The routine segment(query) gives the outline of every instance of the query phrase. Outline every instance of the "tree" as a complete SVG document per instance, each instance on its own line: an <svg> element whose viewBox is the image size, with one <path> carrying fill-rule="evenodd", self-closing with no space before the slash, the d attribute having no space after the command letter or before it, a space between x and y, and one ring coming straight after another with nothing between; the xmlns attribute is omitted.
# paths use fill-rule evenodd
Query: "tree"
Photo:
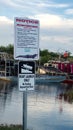
<svg viewBox="0 0 73 130"><path fill-rule="evenodd" d="M0 52L6 52L6 47L2 46L0 46Z"/></svg>
<svg viewBox="0 0 73 130"><path fill-rule="evenodd" d="M40 49L40 56L47 56L48 54L48 50L46 49L41 51Z"/></svg>
<svg viewBox="0 0 73 130"><path fill-rule="evenodd" d="M13 52L14 48L12 44L10 44L6 47L6 51L8 54L12 54L13 56Z"/></svg>
<svg viewBox="0 0 73 130"><path fill-rule="evenodd" d="M9 44L9 45L5 47L6 46L0 46L0 52L5 52L9 54L12 54L13 56L13 52L14 48L12 44Z"/></svg>

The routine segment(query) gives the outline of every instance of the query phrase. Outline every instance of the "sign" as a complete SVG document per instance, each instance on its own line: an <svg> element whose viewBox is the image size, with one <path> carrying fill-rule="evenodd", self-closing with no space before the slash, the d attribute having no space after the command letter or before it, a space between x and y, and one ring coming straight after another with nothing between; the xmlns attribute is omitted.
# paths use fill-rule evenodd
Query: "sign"
<svg viewBox="0 0 73 130"><path fill-rule="evenodd" d="M18 79L19 83L19 90L22 91L30 90L34 90L35 78L35 62L31 61L32 62L28 61L20 61L19 64L19 72L18 76L19 80Z"/></svg>
<svg viewBox="0 0 73 130"><path fill-rule="evenodd" d="M23 18L15 17L14 22L14 31L15 35L13 36L15 36L14 40L15 38L14 43L14 59L17 60L22 60L27 61L38 60L39 58L39 21L34 19Z"/></svg>

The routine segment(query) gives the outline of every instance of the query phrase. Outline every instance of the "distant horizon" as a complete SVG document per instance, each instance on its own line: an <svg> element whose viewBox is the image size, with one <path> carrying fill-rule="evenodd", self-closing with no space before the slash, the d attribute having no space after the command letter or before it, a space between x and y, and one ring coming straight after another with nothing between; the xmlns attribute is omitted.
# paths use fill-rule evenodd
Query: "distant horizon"
<svg viewBox="0 0 73 130"><path fill-rule="evenodd" d="M60 52L58 51L51 51L47 49L40 49L39 47L40 51L48 50L47 51L51 53L51 52L59 54L62 54L63 55L66 51L61 50L63 51L60 50ZM12 45L14 48L14 44L10 44L6 45L0 45L0 47L3 46L1 47L6 47L10 45ZM70 56L73 56L73 54L70 54ZM70 53L72 52L67 52Z"/></svg>

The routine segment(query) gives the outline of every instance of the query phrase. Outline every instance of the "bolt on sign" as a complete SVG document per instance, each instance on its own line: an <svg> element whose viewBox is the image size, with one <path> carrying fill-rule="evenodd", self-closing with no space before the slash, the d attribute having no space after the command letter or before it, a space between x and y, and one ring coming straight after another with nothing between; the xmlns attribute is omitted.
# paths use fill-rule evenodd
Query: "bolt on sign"
<svg viewBox="0 0 73 130"><path fill-rule="evenodd" d="M39 58L39 21L35 19L22 18L16 17L14 19L14 59L17 60L27 60L25 61L31 60L29 61L34 60L38 60Z"/></svg>
<svg viewBox="0 0 73 130"><path fill-rule="evenodd" d="M22 91L30 90L34 90L35 78L35 62L31 61L20 61L19 64L19 72L18 76L19 80L19 90Z"/></svg>

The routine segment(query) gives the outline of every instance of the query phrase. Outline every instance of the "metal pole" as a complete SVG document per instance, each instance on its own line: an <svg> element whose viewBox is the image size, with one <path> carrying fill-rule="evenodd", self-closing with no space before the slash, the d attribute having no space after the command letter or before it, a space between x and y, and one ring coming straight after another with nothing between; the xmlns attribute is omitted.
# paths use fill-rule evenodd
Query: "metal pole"
<svg viewBox="0 0 73 130"><path fill-rule="evenodd" d="M23 130L27 130L27 91L24 91L23 94Z"/></svg>

